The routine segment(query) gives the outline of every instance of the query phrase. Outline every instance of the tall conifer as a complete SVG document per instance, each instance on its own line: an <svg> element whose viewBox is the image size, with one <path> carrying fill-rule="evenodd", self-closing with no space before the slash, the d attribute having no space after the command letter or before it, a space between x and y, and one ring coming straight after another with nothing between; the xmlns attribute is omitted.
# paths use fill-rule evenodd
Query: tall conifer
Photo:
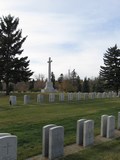
<svg viewBox="0 0 120 160"><path fill-rule="evenodd" d="M28 68L30 60L29 62L27 55L26 57L21 57L20 55L22 54L23 50L22 48L21 50L22 45L26 39L27 37L22 38L22 30L17 29L19 22L19 18L14 18L13 16L10 15L0 18L0 80L1 80L6 83L6 93L8 96L9 92L9 85L12 81L12 83L16 83L22 81L28 81L33 73L33 72Z"/></svg>
<svg viewBox="0 0 120 160"><path fill-rule="evenodd" d="M104 81L105 86L107 89L116 91L117 95L120 88L120 48L119 50L116 44L114 47L108 48L108 49L104 55L103 59L104 61L104 66L101 66L100 73L100 75Z"/></svg>

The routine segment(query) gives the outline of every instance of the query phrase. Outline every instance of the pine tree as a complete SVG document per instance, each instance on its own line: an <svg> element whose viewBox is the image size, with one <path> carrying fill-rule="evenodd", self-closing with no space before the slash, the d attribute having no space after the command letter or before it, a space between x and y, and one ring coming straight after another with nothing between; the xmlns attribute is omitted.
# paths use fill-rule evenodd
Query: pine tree
<svg viewBox="0 0 120 160"><path fill-rule="evenodd" d="M55 85L55 76L53 72L51 74L51 81L53 84L53 88L55 89L56 88Z"/></svg>
<svg viewBox="0 0 120 160"><path fill-rule="evenodd" d="M21 49L22 45L26 39L27 37L22 38L22 30L18 30L17 27L19 23L19 18L14 18L13 16L10 15L0 18L0 80L1 80L6 83L6 93L8 96L9 92L9 84L10 82L15 83L22 81L28 81L33 73L33 72L28 68L30 60L29 62L27 55L26 57L20 57L23 51L23 49Z"/></svg>
<svg viewBox="0 0 120 160"><path fill-rule="evenodd" d="M101 66L100 75L103 79L105 83L105 86L107 89L116 91L117 95L120 88L120 49L117 48L117 45L113 46L115 47L108 48L108 49L104 55L103 61L104 59L104 65L106 66Z"/></svg>
<svg viewBox="0 0 120 160"><path fill-rule="evenodd" d="M85 76L82 87L82 92L89 92L90 91L89 80L88 78L88 81L86 77Z"/></svg>

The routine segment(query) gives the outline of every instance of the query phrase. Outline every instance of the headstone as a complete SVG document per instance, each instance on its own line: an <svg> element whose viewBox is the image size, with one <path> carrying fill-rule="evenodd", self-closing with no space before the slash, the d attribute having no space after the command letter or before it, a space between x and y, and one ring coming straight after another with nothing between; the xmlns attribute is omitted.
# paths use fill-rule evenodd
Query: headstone
<svg viewBox="0 0 120 160"><path fill-rule="evenodd" d="M0 160L17 160L17 137L12 135L10 135L6 136L0 137Z"/></svg>
<svg viewBox="0 0 120 160"><path fill-rule="evenodd" d="M68 99L68 101L72 101L73 99L73 93L67 93Z"/></svg>
<svg viewBox="0 0 120 160"><path fill-rule="evenodd" d="M65 97L64 93L60 93L59 96L59 101L63 102L65 98Z"/></svg>
<svg viewBox="0 0 120 160"><path fill-rule="evenodd" d="M12 135L9 133L0 133L0 137Z"/></svg>
<svg viewBox="0 0 120 160"><path fill-rule="evenodd" d="M120 112L118 112L118 130L120 130Z"/></svg>
<svg viewBox="0 0 120 160"><path fill-rule="evenodd" d="M24 95L24 104L29 104L30 102L30 96L26 95Z"/></svg>
<svg viewBox="0 0 120 160"><path fill-rule="evenodd" d="M97 94L97 98L102 98L102 93L98 92Z"/></svg>
<svg viewBox="0 0 120 160"><path fill-rule="evenodd" d="M91 99L95 99L95 93L93 92L91 93L89 93L90 100Z"/></svg>
<svg viewBox="0 0 120 160"><path fill-rule="evenodd" d="M45 97L41 94L38 94L37 97L37 103L39 103L43 102L44 98Z"/></svg>
<svg viewBox="0 0 120 160"><path fill-rule="evenodd" d="M107 96L106 92L103 92L102 94L102 98L107 98Z"/></svg>
<svg viewBox="0 0 120 160"><path fill-rule="evenodd" d="M84 93L84 100L88 100L89 94L88 93Z"/></svg>
<svg viewBox="0 0 120 160"><path fill-rule="evenodd" d="M120 90L118 93L118 97L120 98Z"/></svg>
<svg viewBox="0 0 120 160"><path fill-rule="evenodd" d="M83 119L81 119L77 121L77 127L76 140L76 144L81 145L83 145L83 132L84 122L87 120Z"/></svg>
<svg viewBox="0 0 120 160"><path fill-rule="evenodd" d="M108 116L107 123L107 138L113 138L115 134L115 117L111 115L112 116Z"/></svg>
<svg viewBox="0 0 120 160"><path fill-rule="evenodd" d="M81 95L79 91L77 94L76 92L76 100L79 101L81 100Z"/></svg>
<svg viewBox="0 0 120 160"><path fill-rule="evenodd" d="M16 105L16 100L17 102L16 96L10 96L9 101L10 105Z"/></svg>
<svg viewBox="0 0 120 160"><path fill-rule="evenodd" d="M102 137L106 137L107 135L107 123L108 115L102 115L101 118L101 135Z"/></svg>
<svg viewBox="0 0 120 160"><path fill-rule="evenodd" d="M83 146L85 147L93 144L94 142L94 121L92 120L88 120L84 122L84 129L83 134L84 132L83 137Z"/></svg>
<svg viewBox="0 0 120 160"><path fill-rule="evenodd" d="M50 128L57 126L54 124L50 124L45 126L44 125L42 132L43 132L42 135L42 153L43 157L48 157L49 151L49 132Z"/></svg>
<svg viewBox="0 0 120 160"><path fill-rule="evenodd" d="M55 94L53 93L49 93L49 102L54 102L55 100Z"/></svg>
<svg viewBox="0 0 120 160"><path fill-rule="evenodd" d="M108 92L108 96L106 97L111 98L112 98L112 92Z"/></svg>
<svg viewBox="0 0 120 160"><path fill-rule="evenodd" d="M64 127L60 126L56 126L56 127L51 128L49 134L49 160L54 160L56 158L62 157L64 154Z"/></svg>

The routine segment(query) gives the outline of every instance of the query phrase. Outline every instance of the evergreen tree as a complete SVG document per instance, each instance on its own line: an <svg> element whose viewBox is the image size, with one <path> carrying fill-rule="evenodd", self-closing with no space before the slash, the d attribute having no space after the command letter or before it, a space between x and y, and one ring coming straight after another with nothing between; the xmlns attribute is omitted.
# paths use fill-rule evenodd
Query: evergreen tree
<svg viewBox="0 0 120 160"><path fill-rule="evenodd" d="M53 72L51 74L51 82L53 83L53 87L55 90L55 76Z"/></svg>
<svg viewBox="0 0 120 160"><path fill-rule="evenodd" d="M0 19L0 80L4 80L2 81L6 83L6 93L8 96L9 92L9 86L10 82L15 83L22 81L28 81L33 73L33 72L28 68L30 60L29 62L27 55L26 57L20 57L23 51L23 49L21 49L22 45L26 39L27 37L22 38L22 30L18 30L17 27L19 23L19 18L14 18L13 16L9 15L1 18Z"/></svg>
<svg viewBox="0 0 120 160"><path fill-rule="evenodd" d="M110 90L110 89L116 91L117 95L120 88L120 49L117 48L117 45L113 46L115 47L108 48L108 49L104 55L103 61L104 59L104 65L106 66L101 66L100 73L100 75L104 81L105 87Z"/></svg>
<svg viewBox="0 0 120 160"><path fill-rule="evenodd" d="M88 81L86 77L85 76L82 87L82 92L89 92L90 91L89 82L89 78Z"/></svg>
<svg viewBox="0 0 120 160"><path fill-rule="evenodd" d="M76 82L77 92L80 92L82 88L80 78L78 75L76 78Z"/></svg>

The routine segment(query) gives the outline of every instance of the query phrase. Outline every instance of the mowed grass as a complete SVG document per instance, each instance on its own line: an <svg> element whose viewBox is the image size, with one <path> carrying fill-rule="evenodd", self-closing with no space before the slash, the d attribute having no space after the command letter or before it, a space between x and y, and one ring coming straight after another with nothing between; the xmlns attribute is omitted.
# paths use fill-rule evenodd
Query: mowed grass
<svg viewBox="0 0 120 160"><path fill-rule="evenodd" d="M17 98L17 105L15 106L10 106L9 103L9 97L4 96L0 95L0 132L7 132L17 136L18 138L18 160L24 160L29 157L43 153L42 152L42 128L44 125L53 124L64 126L65 132L65 139L64 144L66 145L70 144L75 143L76 139L76 124L77 120L82 118L94 120L95 124L95 135L99 135L100 133L100 123L101 115L106 114L110 115L114 115L116 118L116 127L117 125L117 117L118 113L120 110L120 98L106 99L102 99L88 100L86 101L82 100L78 102L77 101L71 102L67 102L67 101L59 103L57 99L57 101L53 103L48 103L48 95L45 95L46 101L46 102L37 104L36 100L37 94L30 94L31 99L31 103L28 105L24 105L23 102L23 98L24 94L16 94ZM100 146L94 148L94 147L91 148L81 152L72 156L67 156L65 160L69 159L73 160L76 156L75 160L79 159L86 160L85 158L88 153L92 154L93 151L93 154L95 149L97 153L102 152L101 144ZM113 143L117 143L118 141L117 140ZM104 149L104 144L103 146L103 151ZM108 148L110 145L109 143ZM104 154L107 156L109 155ZM98 154L95 155L98 156ZM108 142L111 143L113 142ZM95 158L90 158L93 159ZM103 159L106 160L108 159Z"/></svg>

